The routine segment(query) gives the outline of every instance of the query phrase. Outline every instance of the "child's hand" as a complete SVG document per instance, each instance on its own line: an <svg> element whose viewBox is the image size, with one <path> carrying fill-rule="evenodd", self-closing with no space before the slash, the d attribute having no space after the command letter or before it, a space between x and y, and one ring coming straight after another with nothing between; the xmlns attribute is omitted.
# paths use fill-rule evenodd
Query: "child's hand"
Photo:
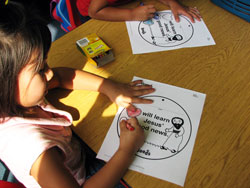
<svg viewBox="0 0 250 188"><path fill-rule="evenodd" d="M136 118L132 118L128 120L122 120L120 123L120 143L119 150L122 151L131 156L135 154L139 148L143 145L145 138L144 131L140 125L139 124ZM133 129L129 129L127 126L128 123L129 125L129 126L133 127Z"/></svg>
<svg viewBox="0 0 250 188"><path fill-rule="evenodd" d="M103 89L103 93L107 95L110 99L111 101L116 103L119 106L121 106L131 110L137 109L131 104L133 103L150 104L154 101L148 99L141 98L139 97L154 92L155 90L151 85L147 85L143 84L142 80L137 80L132 82L128 84L125 84L114 82L110 80L106 80L106 81L105 85Z"/></svg>
<svg viewBox="0 0 250 188"><path fill-rule="evenodd" d="M139 6L133 9L132 12L132 21L142 21L150 19L154 17L154 12L155 14L156 10L154 6L155 5L142 5L144 6Z"/></svg>
<svg viewBox="0 0 250 188"><path fill-rule="evenodd" d="M187 7L182 5L176 1L174 0L159 0L164 4L165 4L169 5L171 9L173 14L176 21L177 22L181 21L180 20L179 15L183 15L189 18L193 24L194 23L196 18L199 22L201 20L201 16L199 12L196 8Z"/></svg>

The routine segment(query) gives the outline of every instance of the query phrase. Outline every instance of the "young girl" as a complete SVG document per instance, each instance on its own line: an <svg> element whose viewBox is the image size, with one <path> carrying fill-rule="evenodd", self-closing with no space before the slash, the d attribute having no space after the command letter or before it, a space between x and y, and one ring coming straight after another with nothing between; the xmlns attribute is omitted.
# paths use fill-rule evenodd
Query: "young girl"
<svg viewBox="0 0 250 188"><path fill-rule="evenodd" d="M82 16L89 16L95 19L110 21L142 21L150 19L154 17L156 10L153 4L149 4L145 5L141 2L139 6L131 9L123 8L118 8L114 6L128 3L133 0L77 0L76 2L78 10ZM192 8L181 5L177 0L159 0L162 4L169 6L172 11L176 21L179 22L179 15L181 14L188 17L193 23L196 18L199 22L201 17L196 8Z"/></svg>
<svg viewBox="0 0 250 188"><path fill-rule="evenodd" d="M83 187L100 188L123 187L118 183L133 159L134 154L142 145L144 141L144 132L135 118L120 122L121 135L120 136L120 145L117 151L107 164L106 164L97 172L92 173L96 164L92 164L93 156L89 156L89 149L71 131L72 118L69 113L56 109L45 101L45 96L49 89L57 87L69 89L86 89L100 92L108 96L111 100L121 106L134 110L136 109L131 103L151 103L153 102L139 97L152 92L155 90L150 86L141 84L141 81L136 81L129 84L122 84L79 70L75 70L68 68L49 68L46 61L51 42L49 30L43 22L29 11L24 9L21 5L10 1L7 5L0 3L0 83L1 87L0 92L0 158L8 167L19 181L23 183L26 188L45 188L49 187L56 188L74 188ZM133 131L126 128L126 124L134 127Z"/></svg>

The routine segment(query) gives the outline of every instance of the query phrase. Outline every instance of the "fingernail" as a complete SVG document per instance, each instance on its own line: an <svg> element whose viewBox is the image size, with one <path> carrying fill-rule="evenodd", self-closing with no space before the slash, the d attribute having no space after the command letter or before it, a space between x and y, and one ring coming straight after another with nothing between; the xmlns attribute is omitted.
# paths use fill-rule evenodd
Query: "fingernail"
<svg viewBox="0 0 250 188"><path fill-rule="evenodd" d="M133 131L135 128L128 123L126 123L126 128L131 131Z"/></svg>

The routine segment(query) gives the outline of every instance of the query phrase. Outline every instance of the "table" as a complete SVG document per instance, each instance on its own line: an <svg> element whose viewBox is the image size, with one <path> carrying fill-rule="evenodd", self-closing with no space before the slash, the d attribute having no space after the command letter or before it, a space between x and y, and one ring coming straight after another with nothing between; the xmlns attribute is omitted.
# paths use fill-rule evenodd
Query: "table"
<svg viewBox="0 0 250 188"><path fill-rule="evenodd" d="M200 92L207 94L204 108L184 188L250 188L250 182L250 55L250 24L244 20L226 11L206 0L192 0L190 1L183 1L186 5L198 7L208 28L216 42L216 46L211 46L181 49L169 51L136 55L132 53L125 22L112 22L91 20L54 42L49 53L48 62L51 67L64 66L82 69L115 80L126 83L130 82L133 76L137 76ZM106 96L94 92L84 91L68 91L60 89L56 89L48 94L49 101L59 108L70 112L74 119L74 130L95 152L99 150L118 108L115 104L112 104ZM107 44L113 48L116 60L98 69L87 63L85 58L76 47L75 41L91 33L97 33ZM180 186L129 170L124 177L134 188L175 188ZM158 10L168 9L158 2L153 2ZM139 2L135 2L127 6L135 6Z"/></svg>

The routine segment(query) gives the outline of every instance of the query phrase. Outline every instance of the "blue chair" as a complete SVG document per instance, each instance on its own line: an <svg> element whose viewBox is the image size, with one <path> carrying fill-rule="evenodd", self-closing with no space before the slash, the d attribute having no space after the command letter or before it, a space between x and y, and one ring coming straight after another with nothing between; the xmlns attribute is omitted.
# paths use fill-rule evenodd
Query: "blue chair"
<svg viewBox="0 0 250 188"><path fill-rule="evenodd" d="M211 0L213 3L217 5L234 14L244 19L249 22L250 22L250 0Z"/></svg>

